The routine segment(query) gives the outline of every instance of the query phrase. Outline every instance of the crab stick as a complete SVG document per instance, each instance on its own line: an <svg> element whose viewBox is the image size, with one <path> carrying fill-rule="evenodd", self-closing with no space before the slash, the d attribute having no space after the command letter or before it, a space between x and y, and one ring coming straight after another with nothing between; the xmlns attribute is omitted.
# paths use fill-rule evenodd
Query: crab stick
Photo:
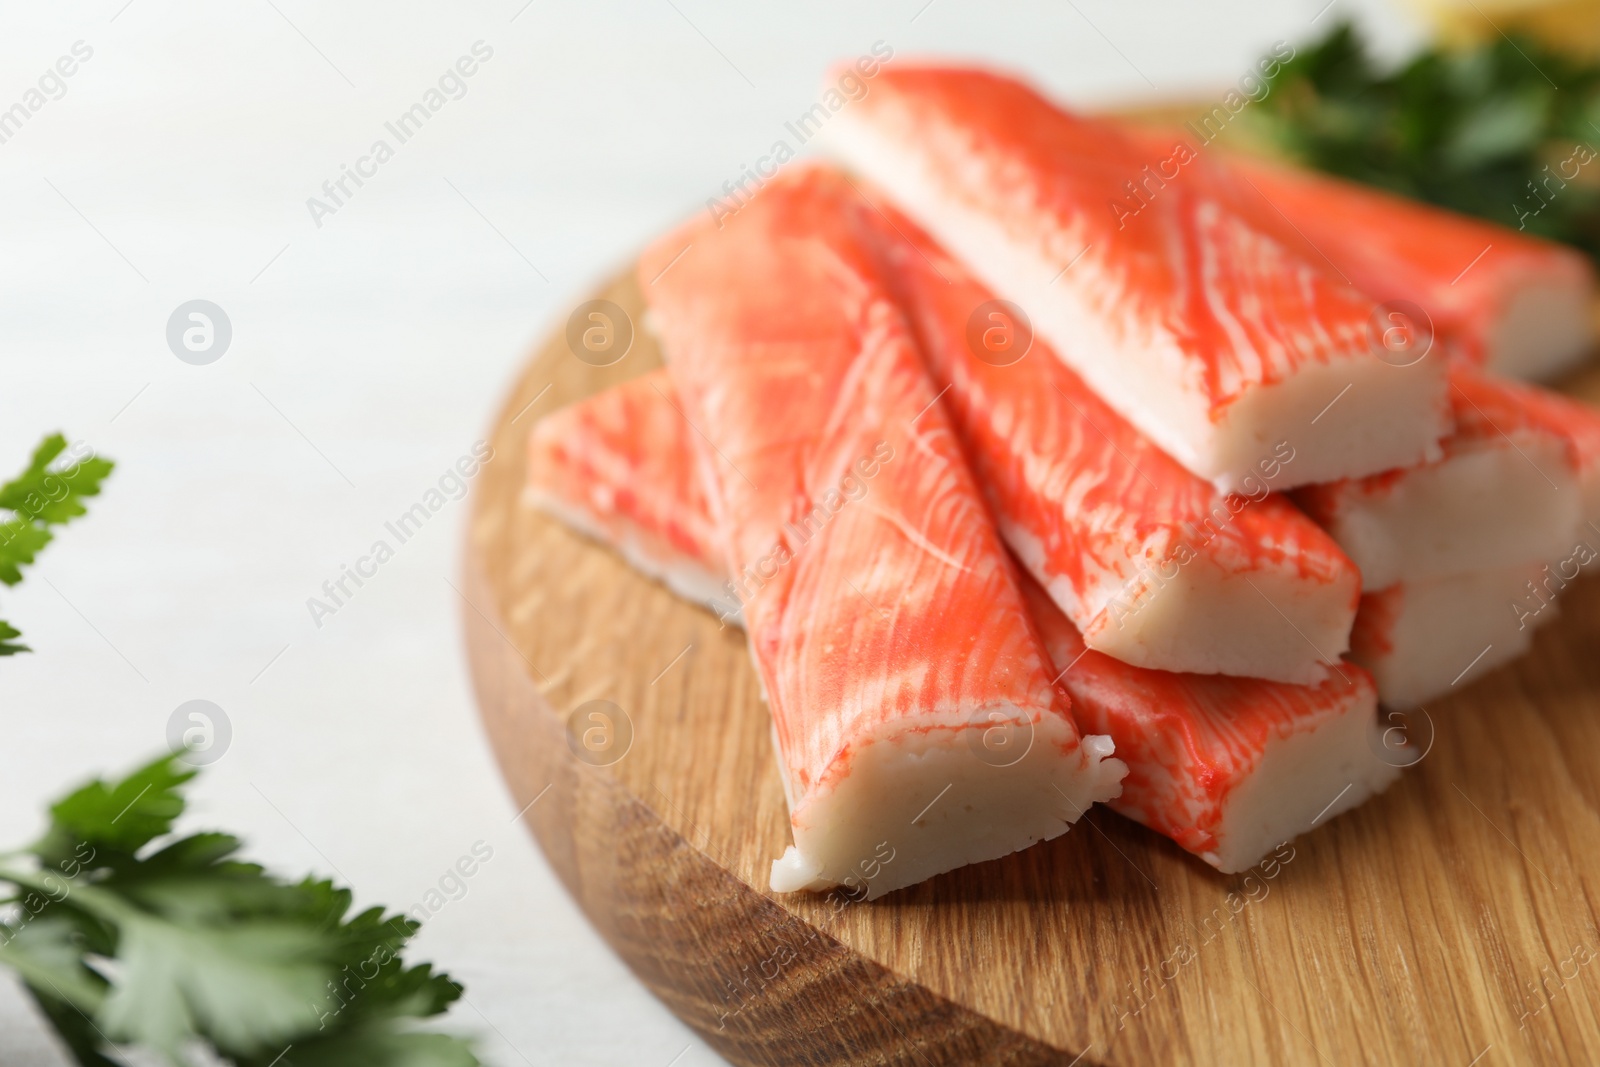
<svg viewBox="0 0 1600 1067"><path fill-rule="evenodd" d="M886 222L884 246L931 371L1011 550L1095 649L1134 665L1160 670L1252 676L1306 684L1320 682L1345 651L1359 596L1360 574L1332 539L1274 490L1278 478L1299 460L1292 447L1279 452L1230 496L1179 465L1103 401L1007 308L912 223L886 205L881 216L865 207L866 218Z"/></svg>
<svg viewBox="0 0 1600 1067"><path fill-rule="evenodd" d="M1144 147L1113 124L1071 115L1014 80L976 69L899 67L879 73L871 91L826 128L836 154L887 191L906 212L995 292L1025 309L1035 328L1105 401L1190 471L1229 492L1241 490L1284 447L1297 456L1281 473L1280 487L1356 477L1425 460L1450 426L1443 358L1401 361L1380 359L1372 347L1373 302L1338 278L1309 247L1280 238L1281 225L1245 186L1201 157L1185 162L1195 178L1165 182L1138 211L1116 208L1150 163Z"/></svg>
<svg viewBox="0 0 1600 1067"><path fill-rule="evenodd" d="M1592 540L1600 535L1600 409L1537 385L1500 381L1499 390L1518 410L1518 415L1540 430L1559 435L1567 442L1569 457L1574 469L1581 505L1582 537Z"/></svg>
<svg viewBox="0 0 1600 1067"><path fill-rule="evenodd" d="M1277 845L1321 825L1387 788L1407 762L1406 753L1387 750L1376 716L1376 694L1371 675L1349 662L1317 686L1297 686L1252 679L1172 673L1139 669L1089 649L1071 623L1036 586L1030 590L1030 603L1080 723L1111 736L1129 769L1121 796L1109 803L1112 809L1161 833L1226 874L1247 870Z"/></svg>
<svg viewBox="0 0 1600 1067"><path fill-rule="evenodd" d="M1545 565L1537 563L1402 582L1363 597L1352 639L1351 657L1373 672L1381 703L1396 708L1412 707L1458 690L1489 671L1520 656L1529 648L1534 629L1556 617L1555 590L1548 587Z"/></svg>
<svg viewBox="0 0 1600 1067"><path fill-rule="evenodd" d="M661 239L642 255L639 275L692 438L727 569L739 586L751 652L767 696L795 842L772 866L771 888L783 892L862 882L871 898L960 866L1005 855L1064 832L1089 804L1116 796L1125 768L1104 736L1080 736L1041 647L1013 569L923 365L912 331L889 291L868 238L849 209L859 196L843 178L819 167L794 167L773 180L720 228L701 220Z"/></svg>
<svg viewBox="0 0 1600 1067"><path fill-rule="evenodd" d="M1572 440L1547 420L1535 417L1524 402L1526 392L1462 367L1451 374L1456 427L1436 460L1364 478L1302 488L1294 496L1309 515L1326 528L1360 568L1365 592L1385 589L1397 583L1509 567L1558 558L1571 548L1583 516Z"/></svg>
<svg viewBox="0 0 1600 1067"><path fill-rule="evenodd" d="M1593 307L1596 280L1588 259L1576 249L1349 181L1243 157L1233 157L1228 163L1356 286L1381 301L1405 300L1424 310L1438 336L1455 347L1467 361L1508 377L1545 380L1568 370L1590 354L1596 341Z"/></svg>
<svg viewBox="0 0 1600 1067"><path fill-rule="evenodd" d="M1535 385L1502 381L1467 383L1467 395L1476 396L1482 413L1518 444L1524 462L1552 472L1570 464L1574 476L1579 526L1565 542L1549 531L1518 553L1525 556L1536 548L1547 554L1514 565L1400 582L1363 596L1352 636L1350 656L1373 671L1383 703L1405 708L1448 693L1528 650L1533 630L1557 616L1557 597L1600 558L1600 410ZM1501 486L1489 485L1489 511L1497 515L1523 506ZM1536 511L1518 516L1534 533L1543 519ZM1565 464L1557 459L1552 437L1565 444ZM1555 520L1555 531L1568 521L1564 514Z"/></svg>
<svg viewBox="0 0 1600 1067"><path fill-rule="evenodd" d="M721 567L707 566L717 555L715 528L709 516L699 475L688 463L660 463L662 442L670 443L674 455L687 455L687 425L672 405L670 381L663 370L624 383L603 393L603 401L573 404L537 421L528 440L526 501L593 539L615 548L633 567L660 581L682 597L704 604L721 615L737 614L738 603L726 586Z"/></svg>

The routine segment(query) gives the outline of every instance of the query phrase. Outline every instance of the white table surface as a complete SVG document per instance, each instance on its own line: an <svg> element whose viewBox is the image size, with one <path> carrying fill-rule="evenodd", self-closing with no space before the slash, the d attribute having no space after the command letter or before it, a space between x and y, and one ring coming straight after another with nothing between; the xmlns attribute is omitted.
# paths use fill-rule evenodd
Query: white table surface
<svg viewBox="0 0 1600 1067"><path fill-rule="evenodd" d="M81 39L94 54L0 151L0 477L11 473L42 433L59 428L119 463L88 519L62 532L21 587L0 592L0 615L21 627L36 653L0 662L0 844L30 839L45 800L91 772L120 770L162 749L169 715L186 699L214 700L232 723L232 744L198 784L188 826L216 825L245 835L253 855L284 871L333 873L355 888L358 903L410 907L480 839L494 856L426 927L415 948L467 984L447 1025L480 1035L488 1063L697 1067L722 1061L646 992L589 927L518 824L476 719L462 655L453 580L465 508L451 502L335 615L315 627L305 601L355 559L479 437L527 348L656 230L697 209L813 102L823 67L884 40L898 55L978 56L1024 70L1061 97L1083 104L1223 92L1278 38L1302 42L1341 16L1361 15L1394 54L1418 39L1415 25L1377 0L1268 0L979 4L966 0L740 5L699 0L314 4L304 0L95 0L0 8L0 110ZM305 204L480 39L494 54L439 113L319 229ZM230 350L207 367L181 363L165 344L168 315L195 297L220 304L234 327ZM21 1067L67 1063L10 979L0 979L0 1062Z"/></svg>

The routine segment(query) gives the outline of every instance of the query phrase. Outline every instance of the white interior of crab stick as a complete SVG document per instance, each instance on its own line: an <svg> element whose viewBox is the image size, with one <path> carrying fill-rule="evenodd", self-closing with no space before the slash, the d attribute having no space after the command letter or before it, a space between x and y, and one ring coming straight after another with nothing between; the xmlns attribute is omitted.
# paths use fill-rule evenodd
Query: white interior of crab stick
<svg viewBox="0 0 1600 1067"><path fill-rule="evenodd" d="M1406 582L1363 597L1352 637L1351 657L1373 672L1381 703L1396 708L1412 707L1459 690L1477 678L1527 651L1534 629L1556 617L1556 603L1533 592L1545 578L1544 563L1526 565Z"/></svg>
<svg viewBox="0 0 1600 1067"><path fill-rule="evenodd" d="M1239 784L1223 805L1216 850L1201 857L1225 874L1249 870L1273 847L1319 827L1384 790L1400 775L1404 761L1386 762L1377 755L1383 751L1382 731L1371 690L1367 688L1294 733L1275 738L1264 748L1255 771Z"/></svg>
<svg viewBox="0 0 1600 1067"><path fill-rule="evenodd" d="M1524 427L1508 435L1493 431L1462 433L1447 441L1443 460L1364 479L1303 489L1297 497L1313 518L1323 525L1361 570L1363 590L1374 591L1405 582L1558 558L1571 548L1581 522L1583 504L1567 445L1558 435Z"/></svg>
<svg viewBox="0 0 1600 1067"><path fill-rule="evenodd" d="M1592 287L1585 277L1563 274L1532 277L1504 297L1504 310L1487 338L1487 369L1508 377L1538 381L1551 379L1574 367L1592 351L1595 339Z"/></svg>
<svg viewBox="0 0 1600 1067"><path fill-rule="evenodd" d="M1234 675L1311 685L1328 676L1329 666L1347 651L1356 597L1356 581L1309 580L1297 573L1292 561L1285 565L1264 564L1251 570L1221 567L1205 555L1197 555L1164 581L1157 575L1118 590L1088 632L1093 647L1133 665L1206 674Z"/></svg>
<svg viewBox="0 0 1600 1067"><path fill-rule="evenodd" d="M770 866L773 892L865 887L868 900L950 869L997 858L1058 835L1094 802L1116 794L1125 768L1112 756L1112 743L1102 735L1077 738L1057 717L1028 722L1027 714L1015 708L993 708L975 725L935 720L862 743L852 756L853 772L837 788L811 802L791 824L795 842Z"/></svg>
<svg viewBox="0 0 1600 1067"><path fill-rule="evenodd" d="M1037 236L1050 225L1042 214L1034 235L1020 237L997 218L953 194L947 168L938 168L860 117L860 107L845 109L827 129L831 149L888 191L898 204L998 294L1023 306L1037 330L1104 399L1188 469L1226 492L1238 491L1284 441L1297 454L1274 487L1278 489L1376 472L1433 455L1436 440L1449 428L1443 397L1444 360L1433 357L1402 368L1373 357L1365 322L1336 339L1309 325L1324 360L1288 358L1289 369L1278 382L1251 387L1219 412L1194 384L1205 372L1168 331L1128 309L1116 328L1137 338L1132 343L1116 334L1106 320L1105 305L1130 305L1112 296L1127 280L1096 276L1098 258L1092 243ZM1082 262L1067 263L1082 248Z"/></svg>
<svg viewBox="0 0 1600 1067"><path fill-rule="evenodd" d="M1558 435L1569 443L1582 502L1582 525L1579 537L1587 541L1600 536L1600 409L1571 397L1535 385L1500 382L1500 389L1534 428Z"/></svg>

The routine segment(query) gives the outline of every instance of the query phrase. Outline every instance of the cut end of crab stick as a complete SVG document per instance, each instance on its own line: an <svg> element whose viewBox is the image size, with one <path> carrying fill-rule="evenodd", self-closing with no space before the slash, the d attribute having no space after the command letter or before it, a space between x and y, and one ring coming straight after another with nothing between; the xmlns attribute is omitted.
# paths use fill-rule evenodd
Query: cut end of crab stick
<svg viewBox="0 0 1600 1067"><path fill-rule="evenodd" d="M1370 692L1270 740L1263 748L1256 770L1225 801L1215 830L1216 848L1201 857L1223 873L1239 873L1256 865L1275 845L1309 832L1385 790L1399 775L1405 763L1385 761L1376 754L1382 750L1382 735Z"/></svg>
<svg viewBox="0 0 1600 1067"><path fill-rule="evenodd" d="M1600 410L1577 400L1535 385L1501 381L1497 384L1509 403L1516 405L1519 415L1540 429L1560 435L1569 445L1570 457L1575 469L1582 503L1582 521L1588 528L1583 532L1585 537L1600 536Z"/></svg>
<svg viewBox="0 0 1600 1067"><path fill-rule="evenodd" d="M1318 249L1356 286L1380 301L1403 299L1423 309L1436 332L1471 362L1508 377L1539 380L1551 378L1579 363L1593 350L1596 338L1592 304L1595 288L1594 272L1586 257L1572 248L1367 186L1321 174L1235 156L1228 163L1300 234Z"/></svg>
<svg viewBox="0 0 1600 1067"><path fill-rule="evenodd" d="M1065 831L1077 814L1068 804L1039 805L1058 783L1072 800L1113 791L1124 770L1104 740L1080 736L1052 676L1008 559L904 316L891 294L859 193L843 176L824 168L796 166L774 179L720 227L703 220L656 243L640 259L640 273L682 410L695 429L692 445L742 603L750 649L768 699L797 851L774 870L777 887L863 884L873 897L975 859L1004 855ZM1036 743L1016 766L998 769L986 744L996 732L1030 732Z"/></svg>
<svg viewBox="0 0 1600 1067"><path fill-rule="evenodd" d="M1126 770L1105 737L1081 738L1059 718L1041 717L1025 708L1001 706L981 710L969 723L940 719L859 743L853 753L850 779L801 808L792 822L795 843L771 866L771 889L779 893L844 886L872 899L948 870L1001 857L1060 834L1092 804L1116 797Z"/></svg>
<svg viewBox="0 0 1600 1067"><path fill-rule="evenodd" d="M1162 833L1226 874L1247 870L1278 845L1319 826L1388 787L1404 764L1385 758L1373 682L1362 668L1346 662L1318 686L1299 686L1254 679L1178 674L1137 668L1087 648L1070 622L1038 588L1031 588L1029 601L1081 725L1109 736L1129 768L1120 797L1110 802L1111 808Z"/></svg>
<svg viewBox="0 0 1600 1067"><path fill-rule="evenodd" d="M1596 339L1593 308L1594 284L1585 262L1583 271L1562 273L1554 276L1535 274L1512 286L1501 298L1501 311L1486 333L1484 361L1487 370L1507 377L1546 382L1583 363L1594 351Z"/></svg>
<svg viewBox="0 0 1600 1067"><path fill-rule="evenodd" d="M1295 496L1311 517L1326 528L1361 570L1364 591L1383 589L1400 582L1511 566L1558 557L1571 547L1583 516L1571 441L1530 416L1516 392L1471 370L1460 368L1451 374L1457 430L1445 443L1439 460L1368 477L1300 489Z"/></svg>
<svg viewBox="0 0 1600 1067"><path fill-rule="evenodd" d="M1244 568L1225 556L1185 555L1178 549L1160 574L1151 568L1145 579L1118 593L1084 630L1085 641L1093 648L1135 666L1190 673L1233 675L1302 684L1320 683L1346 650L1359 596L1359 574L1348 565L1331 580L1309 577L1289 561Z"/></svg>
<svg viewBox="0 0 1600 1067"><path fill-rule="evenodd" d="M870 94L842 111L826 129L834 151L877 184L997 294L1022 306L1040 336L1112 406L1189 470L1225 491L1242 490L1282 448L1295 451L1279 488L1363 475L1427 459L1450 424L1443 358L1386 362L1373 352L1373 302L1330 272L1304 243L1280 239L1281 224L1231 176L1198 157L1136 212L1114 210L1150 161L1142 145L1111 123L1069 115L1017 81L973 69L900 68L881 72Z"/></svg>
<svg viewBox="0 0 1600 1067"><path fill-rule="evenodd" d="M1359 573L1330 536L1270 489L1295 457L1293 448L1282 448L1249 479L1250 496L1226 496L1178 464L1110 407L1038 339L1032 339L986 289L910 220L884 203L885 246L941 397L962 435L1003 534L1013 551L1096 649L1141 666L1166 670L1246 675L1300 683L1318 682L1344 651L1359 595ZM991 352L972 325L975 317L1009 346L1004 353Z"/></svg>
<svg viewBox="0 0 1600 1067"><path fill-rule="evenodd" d="M1405 709L1457 691L1486 673L1527 651L1535 628L1556 617L1556 606L1544 563L1534 564L1404 582L1364 596L1353 633L1351 657L1372 671L1382 704Z"/></svg>
<svg viewBox="0 0 1600 1067"><path fill-rule="evenodd" d="M1436 456L1440 437L1450 430L1447 407L1441 396L1446 362L1434 356L1402 369L1373 356L1364 333L1360 339L1340 347L1326 362L1304 367L1288 378L1248 390L1220 414L1212 429L1208 477L1224 492L1243 492L1261 468L1286 449L1295 455L1278 484L1280 489L1380 471Z"/></svg>
<svg viewBox="0 0 1600 1067"><path fill-rule="evenodd" d="M691 428L670 402L671 383L663 369L622 384L550 414L537 421L529 434L526 501L581 533L615 549L636 569L662 582L679 595L703 605L725 618L738 615L739 605L719 567L709 562L721 559L700 479L692 464Z"/></svg>

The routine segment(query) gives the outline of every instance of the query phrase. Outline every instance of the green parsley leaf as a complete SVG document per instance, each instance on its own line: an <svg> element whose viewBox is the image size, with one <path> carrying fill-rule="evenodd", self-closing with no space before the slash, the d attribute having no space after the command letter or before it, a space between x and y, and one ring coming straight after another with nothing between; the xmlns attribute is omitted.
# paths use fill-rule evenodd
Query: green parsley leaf
<svg viewBox="0 0 1600 1067"><path fill-rule="evenodd" d="M17 643L13 639L20 636L20 632L5 621L0 619L0 656L6 656L29 650L28 646Z"/></svg>
<svg viewBox="0 0 1600 1067"><path fill-rule="evenodd" d="M14 923L6 925L0 933L0 961L16 969L29 984L48 993L49 1000L93 1013L104 1000L107 983L104 978L83 964L83 944L77 928L70 918L60 914L45 914L36 919L26 907Z"/></svg>
<svg viewBox="0 0 1600 1067"><path fill-rule="evenodd" d="M22 579L22 567L33 563L38 553L53 539L49 526L63 524L86 513L84 499L98 494L102 484L113 468L113 462L93 456L79 457L75 449L60 462L68 449L66 438L59 433L48 436L37 446L24 472L0 486L0 510L9 510L13 515L0 522L0 584L17 585ZM0 622L0 658L29 650L27 646L13 641L21 633L8 623Z"/></svg>
<svg viewBox="0 0 1600 1067"><path fill-rule="evenodd" d="M398 1031L380 1026L353 1028L343 1033L293 1046L275 1066L263 1059L239 1060L240 1067L475 1067L479 1062L468 1046L454 1038L439 1034Z"/></svg>
<svg viewBox="0 0 1600 1067"><path fill-rule="evenodd" d="M478 1067L471 1043L449 1035L415 1031L414 1022L443 1013L462 991L428 964L406 965L401 956L419 924L375 907L350 916L352 893L324 879L287 882L237 857L241 841L216 831L176 836L173 825L186 809L183 788L197 774L173 753L149 762L119 780L94 779L49 806L50 825L34 846L0 857L0 879L17 890L0 909L0 965L14 969L79 1065L115 1067L130 1047L157 1054L176 1066L197 1042L241 1067ZM113 466L107 461L66 455L66 439L57 433L42 441L22 474L0 486L0 509L13 513L0 523L0 582L12 586L52 538L51 527L85 514L83 499L96 494ZM25 651L16 628L0 620L0 657Z"/></svg>
<svg viewBox="0 0 1600 1067"><path fill-rule="evenodd" d="M110 461L91 456L80 459L73 457L69 464L53 463L68 447L63 434L57 433L45 438L36 448L27 468L18 476L0 487L0 507L15 512L19 517L48 524L62 524L87 513L82 498L98 494L102 483L114 467Z"/></svg>
<svg viewBox="0 0 1600 1067"><path fill-rule="evenodd" d="M49 543L53 536L49 529L24 517L16 517L0 523L0 581L7 585L17 585L22 579L21 567L32 563L38 553Z"/></svg>
<svg viewBox="0 0 1600 1067"><path fill-rule="evenodd" d="M117 1067L97 1050L107 1041L92 1019L105 998L106 980L83 963L84 942L71 916L58 913L46 914L38 902L48 898L38 896L31 902L26 893L16 920L0 928L0 964L16 969L36 1003L80 1063L94 1067Z"/></svg>
<svg viewBox="0 0 1600 1067"><path fill-rule="evenodd" d="M1257 137L1302 164L1576 246L1600 260L1600 63L1578 60L1523 37L1508 37L1465 51L1426 50L1393 71L1381 71L1350 24L1342 24L1280 66L1266 98L1247 113L1246 123Z"/></svg>
<svg viewBox="0 0 1600 1067"><path fill-rule="evenodd" d="M326 880L285 881L237 857L242 844L232 835L212 832L175 836L172 825L184 809L183 788L196 774L171 754L139 767L121 780L93 780L50 806L51 827L29 851L38 865L25 870L0 867L0 879L19 887L10 922L0 925L0 964L15 969L81 1064L105 1067L108 1049L143 1048L178 1064L183 1050L199 1041L240 1067L317 1067L334 1064L374 1067L476 1067L472 1045L456 1037L412 1029L416 1021L438 1015L460 996L460 987L427 964L407 965L401 956L419 924L376 907L351 915L352 893Z"/></svg>
<svg viewBox="0 0 1600 1067"><path fill-rule="evenodd" d="M106 864L121 856L131 862L133 855L156 838L170 832L174 821L182 814L186 803L178 789L197 773L174 757L168 754L141 767L114 784L96 778L50 806L51 827L31 849L46 867L61 867L72 862Z"/></svg>
<svg viewBox="0 0 1600 1067"><path fill-rule="evenodd" d="M111 1038L153 1048L173 1056L190 1039L204 1035L223 1053L252 1054L279 1047L310 1028L316 1018L314 1006L322 995L328 972L315 929L282 920L241 921L225 926L183 924L119 903L103 909L120 931L116 957L121 968L96 1019Z"/></svg>

